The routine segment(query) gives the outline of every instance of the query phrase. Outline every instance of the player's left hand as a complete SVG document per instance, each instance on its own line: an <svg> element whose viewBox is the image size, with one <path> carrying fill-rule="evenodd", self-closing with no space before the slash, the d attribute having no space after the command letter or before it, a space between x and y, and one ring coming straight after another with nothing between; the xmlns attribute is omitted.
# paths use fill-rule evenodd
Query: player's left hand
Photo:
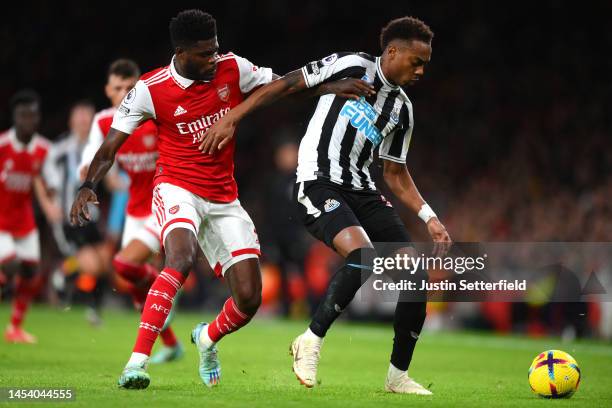
<svg viewBox="0 0 612 408"><path fill-rule="evenodd" d="M78 191L72 206L70 216L70 221L73 226L84 226L87 222L91 221L90 213L88 208L88 204L91 203L98 206L99 204L95 191L89 188L80 188Z"/></svg>
<svg viewBox="0 0 612 408"><path fill-rule="evenodd" d="M446 229L437 217L433 217L428 221L427 226L428 231L434 243L433 256L439 257L445 255L449 250L452 245L452 241Z"/></svg>
<svg viewBox="0 0 612 408"><path fill-rule="evenodd" d="M217 150L221 150L226 145L230 142L234 135L236 123L226 116L218 121L205 133L204 133L202 142L198 147L200 151L205 154L214 154Z"/></svg>
<svg viewBox="0 0 612 408"><path fill-rule="evenodd" d="M367 82L360 79L352 78L349 78L327 83L321 85L326 93L331 93L343 98L358 100L362 97L367 97L377 94L373 86Z"/></svg>

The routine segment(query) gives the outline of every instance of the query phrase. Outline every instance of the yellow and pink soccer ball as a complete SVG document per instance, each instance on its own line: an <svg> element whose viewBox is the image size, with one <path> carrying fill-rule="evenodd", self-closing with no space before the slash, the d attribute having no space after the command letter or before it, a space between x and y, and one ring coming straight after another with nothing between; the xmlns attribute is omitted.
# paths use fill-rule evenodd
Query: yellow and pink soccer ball
<svg viewBox="0 0 612 408"><path fill-rule="evenodd" d="M549 350L541 353L533 360L528 372L528 378L532 391L542 397L549 398L570 398L576 391L580 383L581 375L580 369L575 359L567 353L559 350Z"/></svg>

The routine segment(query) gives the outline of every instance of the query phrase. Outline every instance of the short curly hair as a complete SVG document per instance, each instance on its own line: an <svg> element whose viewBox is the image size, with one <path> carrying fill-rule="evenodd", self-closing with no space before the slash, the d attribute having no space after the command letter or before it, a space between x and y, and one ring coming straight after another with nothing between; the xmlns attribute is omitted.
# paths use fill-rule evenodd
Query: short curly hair
<svg viewBox="0 0 612 408"><path fill-rule="evenodd" d="M13 113L18 106L35 104L39 106L41 105L41 98L39 94L35 91L31 89L24 89L19 91L12 96L10 100L10 108Z"/></svg>
<svg viewBox="0 0 612 408"><path fill-rule="evenodd" d="M179 47L185 48L194 44L198 41L212 39L217 35L216 26L216 21L210 14L198 9L183 10L175 17L170 20L169 29L171 41L174 48Z"/></svg>
<svg viewBox="0 0 612 408"><path fill-rule="evenodd" d="M428 25L418 18L408 16L395 19L391 21L381 30L380 41L381 48L383 51L393 39L412 40L416 40L428 43L432 41L434 34Z"/></svg>

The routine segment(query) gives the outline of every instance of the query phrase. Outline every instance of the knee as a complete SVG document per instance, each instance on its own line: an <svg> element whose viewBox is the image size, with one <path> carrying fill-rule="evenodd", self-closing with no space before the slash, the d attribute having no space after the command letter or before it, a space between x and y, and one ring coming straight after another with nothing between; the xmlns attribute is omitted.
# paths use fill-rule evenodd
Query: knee
<svg viewBox="0 0 612 408"><path fill-rule="evenodd" d="M197 261L198 250L199 244L194 232L183 228L179 228L170 232L165 241L165 249L166 255L165 266L174 269L186 277L190 272Z"/></svg>
<svg viewBox="0 0 612 408"><path fill-rule="evenodd" d="M195 245L185 245L180 247L168 248L166 250L166 255L165 266L174 269L187 277L196 262L197 254L197 249Z"/></svg>
<svg viewBox="0 0 612 408"><path fill-rule="evenodd" d="M261 304L262 299L261 288L250 285L244 285L234 290L234 300L238 309L243 313L252 316L256 313L258 309Z"/></svg>
<svg viewBox="0 0 612 408"><path fill-rule="evenodd" d="M186 251L184 252L174 253L170 257L167 253L165 266L173 269L179 272L184 276L188 276L193 267L194 263L195 254Z"/></svg>

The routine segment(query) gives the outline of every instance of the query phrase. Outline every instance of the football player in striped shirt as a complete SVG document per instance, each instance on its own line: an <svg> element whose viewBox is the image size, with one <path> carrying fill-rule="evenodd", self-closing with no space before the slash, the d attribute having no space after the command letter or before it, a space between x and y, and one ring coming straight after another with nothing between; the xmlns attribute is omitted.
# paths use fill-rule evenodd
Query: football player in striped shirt
<svg viewBox="0 0 612 408"><path fill-rule="evenodd" d="M361 78L373 84L376 94L355 101L333 95L325 95L321 97L300 145L295 193L295 200L302 214L302 221L311 234L328 245L345 259L345 265L332 277L326 296L316 311L308 329L294 340L291 348L294 359L293 369L300 382L307 387L315 386L321 346L328 329L350 302L362 284L362 272L367 277L377 253L372 242L386 243L404 253L414 254L407 230L392 205L377 190L368 170L376 147L383 162L385 182L402 204L414 211L425 223L433 241L436 256L445 253L451 245L450 236L436 215L420 194L406 166L406 159L414 122L412 105L403 88L414 83L423 75L425 66L431 59L433 33L425 23L413 17L404 17L392 21L382 29L381 40L382 56L374 57L364 53L337 53L313 62L261 88L229 113L209 130L199 148L205 153L214 153L230 142L236 125L246 115L255 109L292 93L340 78ZM409 377L407 371L426 315L426 293L418 293L409 299L402 293L396 307L394 322L394 340L385 388L389 392L429 395L432 393ZM427 279L427 272L419 271L413 279L417 281ZM393 254L394 250L379 255Z"/></svg>

